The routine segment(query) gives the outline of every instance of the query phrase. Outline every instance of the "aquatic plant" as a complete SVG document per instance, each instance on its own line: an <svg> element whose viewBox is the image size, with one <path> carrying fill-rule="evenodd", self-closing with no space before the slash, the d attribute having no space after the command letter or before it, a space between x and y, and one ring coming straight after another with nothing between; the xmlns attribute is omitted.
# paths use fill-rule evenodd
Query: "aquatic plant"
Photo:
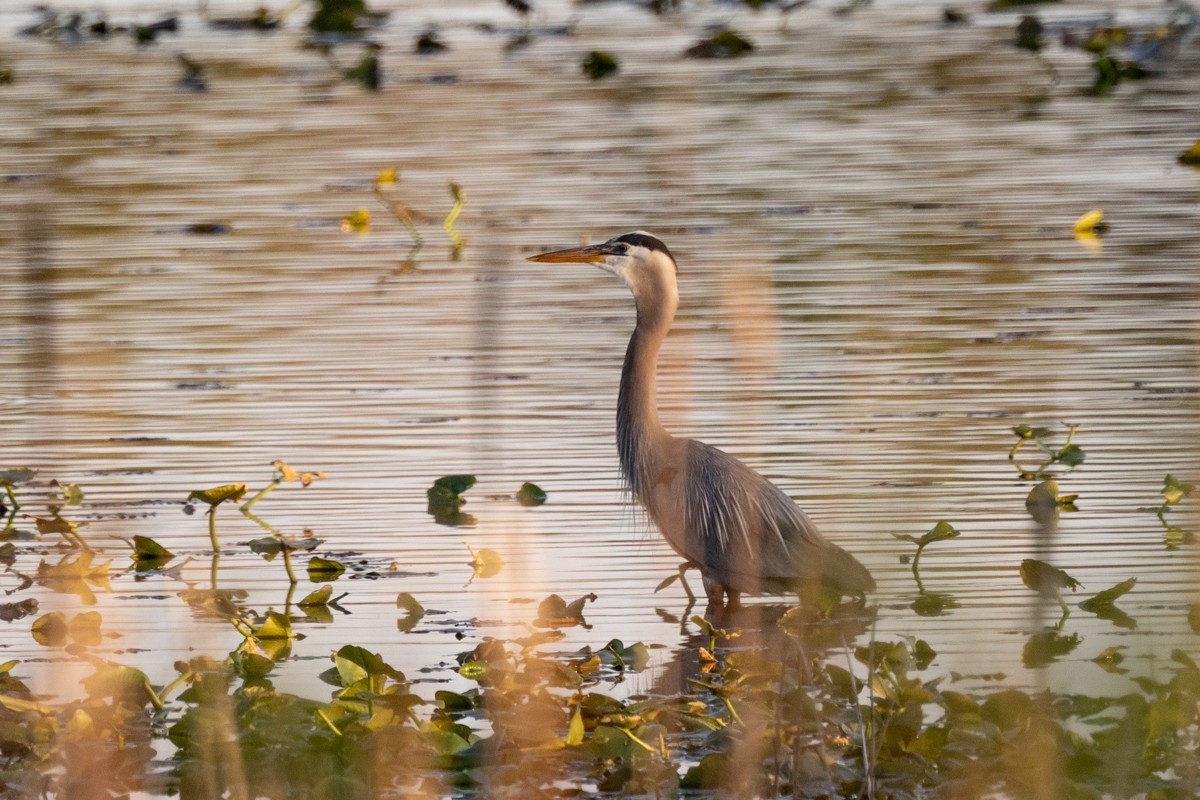
<svg viewBox="0 0 1200 800"><path fill-rule="evenodd" d="M245 483L233 483L202 490L194 490L186 497L189 503L194 500L198 501L208 506L209 530L210 540L214 553L219 552L219 543L216 535L215 516L217 507L226 501L239 502L246 493L247 488Z"/></svg>

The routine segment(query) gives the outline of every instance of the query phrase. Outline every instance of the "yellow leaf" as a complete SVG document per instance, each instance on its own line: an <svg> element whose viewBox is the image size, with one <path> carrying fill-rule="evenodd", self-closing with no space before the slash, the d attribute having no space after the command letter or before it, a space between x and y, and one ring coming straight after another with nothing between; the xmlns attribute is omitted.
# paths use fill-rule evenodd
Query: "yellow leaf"
<svg viewBox="0 0 1200 800"><path fill-rule="evenodd" d="M1074 232L1077 237L1083 234L1095 234L1097 225L1103 220L1104 213L1101 209L1093 209L1082 215L1075 223L1073 227Z"/></svg>
<svg viewBox="0 0 1200 800"><path fill-rule="evenodd" d="M375 179L376 186L380 188L389 188L397 182L398 176L398 171L396 167L392 166L383 169L378 172Z"/></svg>
<svg viewBox="0 0 1200 800"><path fill-rule="evenodd" d="M717 659L706 647L700 647L698 651L699 661L703 663L716 663Z"/></svg>
<svg viewBox="0 0 1200 800"><path fill-rule="evenodd" d="M280 474L281 479L286 482L291 482L297 480L298 476L297 472L285 462L280 459L271 463Z"/></svg>
<svg viewBox="0 0 1200 800"><path fill-rule="evenodd" d="M583 743L585 730L580 707L576 706L569 724L566 740L567 746L575 746Z"/></svg>
<svg viewBox="0 0 1200 800"><path fill-rule="evenodd" d="M370 211L367 209L357 209L349 215L341 220L340 227L342 232L367 233L370 228Z"/></svg>

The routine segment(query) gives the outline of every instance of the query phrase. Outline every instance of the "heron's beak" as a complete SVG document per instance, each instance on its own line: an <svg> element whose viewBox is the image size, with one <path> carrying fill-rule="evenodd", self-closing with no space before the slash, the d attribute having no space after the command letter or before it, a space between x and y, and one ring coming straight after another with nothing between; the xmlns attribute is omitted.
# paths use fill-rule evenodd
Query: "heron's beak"
<svg viewBox="0 0 1200 800"><path fill-rule="evenodd" d="M595 263L604 261L611 253L608 248L603 245L589 245L530 256L527 260L538 262L563 263Z"/></svg>

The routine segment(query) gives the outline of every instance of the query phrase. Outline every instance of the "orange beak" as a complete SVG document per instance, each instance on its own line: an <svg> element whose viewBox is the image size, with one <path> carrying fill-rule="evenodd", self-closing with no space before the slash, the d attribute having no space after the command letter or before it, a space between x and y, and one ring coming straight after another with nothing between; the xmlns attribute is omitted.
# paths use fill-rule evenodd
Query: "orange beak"
<svg viewBox="0 0 1200 800"><path fill-rule="evenodd" d="M589 245L530 256L527 260L537 262L562 263L595 263L604 261L611 253L609 249L602 245Z"/></svg>

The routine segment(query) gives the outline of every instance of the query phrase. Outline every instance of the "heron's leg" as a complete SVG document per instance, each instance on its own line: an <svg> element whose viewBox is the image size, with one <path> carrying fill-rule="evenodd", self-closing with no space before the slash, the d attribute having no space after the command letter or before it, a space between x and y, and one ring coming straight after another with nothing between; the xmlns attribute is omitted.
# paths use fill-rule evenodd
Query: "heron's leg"
<svg viewBox="0 0 1200 800"><path fill-rule="evenodd" d="M741 608L740 597L741 593L737 590L731 589L725 589L728 596L728 602L726 606L726 610L731 611L737 610Z"/></svg>
<svg viewBox="0 0 1200 800"><path fill-rule="evenodd" d="M689 608L695 602L696 597L685 576L686 571L697 566L695 562L688 561L680 565L678 572L680 582L685 591L689 601Z"/></svg>
<svg viewBox="0 0 1200 800"><path fill-rule="evenodd" d="M704 573L702 569L702 578L704 587L708 601L708 610L720 610L724 608L724 599L726 588L721 582L714 577Z"/></svg>

